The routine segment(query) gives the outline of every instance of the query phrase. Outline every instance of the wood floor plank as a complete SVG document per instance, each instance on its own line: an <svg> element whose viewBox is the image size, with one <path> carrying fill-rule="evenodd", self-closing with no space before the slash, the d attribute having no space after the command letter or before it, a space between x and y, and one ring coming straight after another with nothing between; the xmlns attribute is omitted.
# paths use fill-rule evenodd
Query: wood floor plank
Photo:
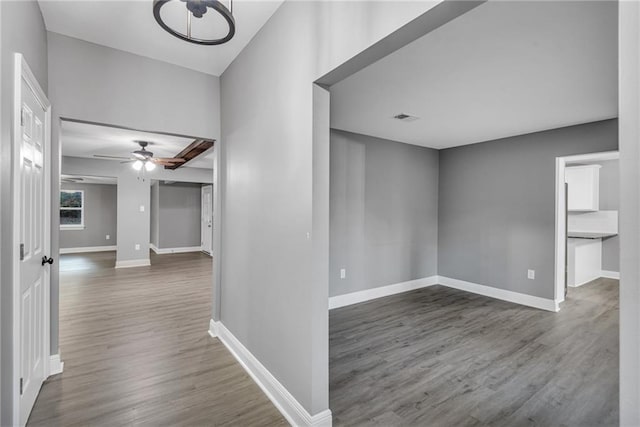
<svg viewBox="0 0 640 427"><path fill-rule="evenodd" d="M161 255L151 254L152 266L115 270L115 252L95 253L62 255L60 261L60 348L66 370L45 382L28 422L29 426L116 426L125 425L148 426L212 426L241 425L246 426L287 425L285 420L219 340L211 338L207 333L212 301L212 262L209 256L196 253Z"/></svg>
<svg viewBox="0 0 640 427"><path fill-rule="evenodd" d="M618 426L618 328L618 280L599 279L581 287L571 289L560 313L547 312L440 286L436 286L330 311L330 403L335 425L478 426Z"/></svg>

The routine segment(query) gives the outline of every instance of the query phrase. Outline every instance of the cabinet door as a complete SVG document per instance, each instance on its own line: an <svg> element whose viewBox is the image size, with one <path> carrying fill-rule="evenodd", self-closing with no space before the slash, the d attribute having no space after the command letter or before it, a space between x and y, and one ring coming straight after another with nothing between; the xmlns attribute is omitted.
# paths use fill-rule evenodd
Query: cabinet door
<svg viewBox="0 0 640 427"><path fill-rule="evenodd" d="M565 178L568 185L568 211L599 211L599 171L600 165L588 165L586 166L579 166L567 167L565 171Z"/></svg>

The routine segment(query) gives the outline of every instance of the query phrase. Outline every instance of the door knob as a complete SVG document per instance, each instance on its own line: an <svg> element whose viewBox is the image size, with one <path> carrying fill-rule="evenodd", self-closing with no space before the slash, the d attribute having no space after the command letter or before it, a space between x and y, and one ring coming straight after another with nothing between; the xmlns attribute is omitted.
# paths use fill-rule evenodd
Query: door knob
<svg viewBox="0 0 640 427"><path fill-rule="evenodd" d="M43 266L48 263L49 264L53 264L54 261L53 258L47 257L46 255L42 257L42 266Z"/></svg>

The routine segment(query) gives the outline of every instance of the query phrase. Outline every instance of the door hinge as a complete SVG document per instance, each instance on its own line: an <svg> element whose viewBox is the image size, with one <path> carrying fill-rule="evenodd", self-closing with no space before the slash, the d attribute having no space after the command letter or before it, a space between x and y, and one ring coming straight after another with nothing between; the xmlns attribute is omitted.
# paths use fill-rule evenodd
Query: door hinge
<svg viewBox="0 0 640 427"><path fill-rule="evenodd" d="M24 108L21 108L20 113L20 125L23 126L24 126Z"/></svg>
<svg viewBox="0 0 640 427"><path fill-rule="evenodd" d="M23 393L23 378L20 378L20 395L24 394Z"/></svg>
<svg viewBox="0 0 640 427"><path fill-rule="evenodd" d="M23 261L24 259L24 243L21 243L20 246L19 251L20 249L20 261Z"/></svg>

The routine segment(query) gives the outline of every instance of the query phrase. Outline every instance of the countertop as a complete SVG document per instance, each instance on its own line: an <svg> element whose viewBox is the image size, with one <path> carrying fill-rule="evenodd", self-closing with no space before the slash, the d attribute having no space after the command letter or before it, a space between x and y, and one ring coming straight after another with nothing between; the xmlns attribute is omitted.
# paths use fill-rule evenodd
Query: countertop
<svg viewBox="0 0 640 427"><path fill-rule="evenodd" d="M568 231L568 237L571 238L597 239L616 236L618 233L605 232L583 231Z"/></svg>

